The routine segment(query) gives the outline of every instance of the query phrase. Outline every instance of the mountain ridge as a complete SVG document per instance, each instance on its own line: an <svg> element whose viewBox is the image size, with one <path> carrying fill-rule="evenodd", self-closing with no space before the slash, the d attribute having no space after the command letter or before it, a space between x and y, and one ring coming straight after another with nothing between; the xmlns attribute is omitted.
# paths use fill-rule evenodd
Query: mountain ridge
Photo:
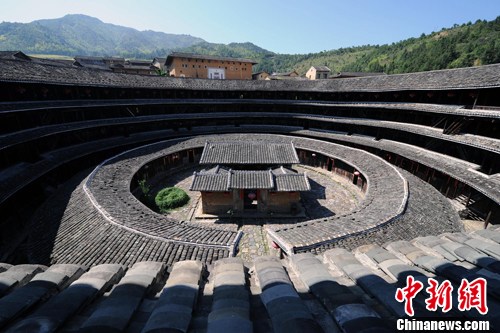
<svg viewBox="0 0 500 333"><path fill-rule="evenodd" d="M203 39L184 34L171 34L149 30L141 31L131 28L103 22L97 18L80 14L69 14L61 18L37 20L29 23L16 23L4 22L0 23L0 50L21 50L27 53L73 56L77 55L90 56L122 56L132 58L143 58L164 57L168 53L175 49L187 47L204 41Z"/></svg>

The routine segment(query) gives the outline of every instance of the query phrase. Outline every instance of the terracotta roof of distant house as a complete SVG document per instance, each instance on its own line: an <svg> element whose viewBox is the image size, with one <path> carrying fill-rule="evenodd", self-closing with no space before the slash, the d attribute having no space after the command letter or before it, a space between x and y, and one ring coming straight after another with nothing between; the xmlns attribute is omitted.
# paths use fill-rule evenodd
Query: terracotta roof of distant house
<svg viewBox="0 0 500 333"><path fill-rule="evenodd" d="M242 62L254 64L258 64L254 60L243 58L239 58L223 57L207 55L203 55L188 53L172 52L174 53L169 54L166 60L165 64L168 66L173 60L173 58L184 58L195 59L210 60L221 61Z"/></svg>
<svg viewBox="0 0 500 333"><path fill-rule="evenodd" d="M247 142L224 142L220 143L214 142L207 142L204 149L200 160L200 164L285 164L293 164L300 163L294 147L292 143L287 144L285 143Z"/></svg>
<svg viewBox="0 0 500 333"><path fill-rule="evenodd" d="M275 76L291 76L292 74L296 74L294 75L299 76L298 72L294 70L295 71L280 73L273 73L270 75Z"/></svg>
<svg viewBox="0 0 500 333"><path fill-rule="evenodd" d="M252 73L252 78L255 78L261 75L263 75L267 77L271 76L270 75L268 72L264 71L259 71L261 72Z"/></svg>
<svg viewBox="0 0 500 333"><path fill-rule="evenodd" d="M331 70L326 66L311 66L316 69L317 73L318 71L321 72L331 72Z"/></svg>

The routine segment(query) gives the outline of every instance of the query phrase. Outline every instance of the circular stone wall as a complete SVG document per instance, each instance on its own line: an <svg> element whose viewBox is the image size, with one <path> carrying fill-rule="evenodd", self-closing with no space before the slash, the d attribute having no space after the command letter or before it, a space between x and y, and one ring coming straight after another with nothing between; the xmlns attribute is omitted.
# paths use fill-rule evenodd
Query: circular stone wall
<svg viewBox="0 0 500 333"><path fill-rule="evenodd" d="M380 158L364 151L331 143L311 139L269 134L226 134L218 135L199 136L194 138L169 140L130 150L107 160L97 167L88 178L84 185L84 189L89 199L96 208L109 222L145 235L172 241L218 247L231 248L234 253L240 234L220 227L213 227L176 220L164 215L153 212L137 200L130 190L134 176L145 165L165 156L192 149L201 149L207 141L247 141L292 142L297 149L316 152L325 156L346 162L362 174L367 184L365 199L359 208L347 214L299 223L291 227L268 226L268 236L287 253L320 245L351 234L357 234L369 231L389 223L404 212L408 195L407 183L403 176L391 165Z"/></svg>

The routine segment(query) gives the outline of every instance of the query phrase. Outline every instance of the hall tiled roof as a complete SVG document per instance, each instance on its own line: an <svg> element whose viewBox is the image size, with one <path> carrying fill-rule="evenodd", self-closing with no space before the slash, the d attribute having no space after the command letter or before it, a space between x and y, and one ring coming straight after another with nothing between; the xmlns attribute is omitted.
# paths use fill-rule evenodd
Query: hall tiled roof
<svg viewBox="0 0 500 333"><path fill-rule="evenodd" d="M301 173L299 174L287 169L281 168L285 171L279 173L274 170L227 170L222 167L217 167L212 169L195 172L190 190L195 191L223 192L235 189L266 189L280 192L289 191L310 191L310 186L306 174Z"/></svg>
<svg viewBox="0 0 500 333"><path fill-rule="evenodd" d="M306 174L298 174L290 173L288 174L275 175L275 185L276 191L309 191L311 188L308 180Z"/></svg>
<svg viewBox="0 0 500 333"><path fill-rule="evenodd" d="M270 170L247 171L245 170L232 170L231 172L229 186L232 189L272 189L274 186L273 176Z"/></svg>
<svg viewBox="0 0 500 333"><path fill-rule="evenodd" d="M192 183L189 190L198 191L223 192L228 191L228 181L229 179L227 174L223 174L203 173L204 172L197 173L195 172Z"/></svg>
<svg viewBox="0 0 500 333"><path fill-rule="evenodd" d="M204 149L200 160L200 164L241 164L245 165L254 164L264 164L268 165L277 164L295 164L300 162L292 143L277 143L255 142L242 142L226 142L222 143L214 142L207 142Z"/></svg>

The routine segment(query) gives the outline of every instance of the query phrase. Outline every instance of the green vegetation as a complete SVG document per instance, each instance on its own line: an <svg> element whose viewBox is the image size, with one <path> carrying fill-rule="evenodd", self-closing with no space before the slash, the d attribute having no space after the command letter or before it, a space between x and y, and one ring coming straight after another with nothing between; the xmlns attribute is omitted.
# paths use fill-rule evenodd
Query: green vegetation
<svg viewBox="0 0 500 333"><path fill-rule="evenodd" d="M143 197L147 197L150 196L150 184L149 186L146 179L143 179L138 181L138 184L141 190Z"/></svg>
<svg viewBox="0 0 500 333"><path fill-rule="evenodd" d="M178 51L221 56L248 58L258 62L253 71L284 72L295 70L302 75L312 66L326 65L334 72L357 71L369 72L402 73L482 65L500 62L500 16L492 21L479 20L429 34L385 45L369 45L344 48L316 53L290 55L286 54L278 54L261 48L251 43L214 44L206 42L202 39L186 35L176 35L150 31L141 32L134 29L104 23L97 19L83 15L68 15L62 18L51 20L41 20L26 24L4 22L0 24L0 50L20 50L28 54L47 54L73 56L79 55L100 56L119 56L127 58L144 59L150 60L154 57L166 57L171 51Z"/></svg>
<svg viewBox="0 0 500 333"><path fill-rule="evenodd" d="M276 56L276 54L270 51L261 48L251 43L241 43L219 44L204 42L193 45L187 48L182 49L182 52L186 52L191 53L218 56L240 58L247 58L253 60L262 61L263 58Z"/></svg>
<svg viewBox="0 0 500 333"><path fill-rule="evenodd" d="M334 72L356 71L371 72L384 72L389 74L413 72L463 67L496 63L500 62L500 16L491 22L479 20L473 24L470 22L427 35L423 34L417 38L412 38L388 45L368 45L315 53L296 55L277 54L261 49L250 43L225 45L205 43L197 44L184 50L188 52L225 56L250 58L258 62L253 71L284 72L295 70L302 75L312 66L326 65Z"/></svg>
<svg viewBox="0 0 500 333"><path fill-rule="evenodd" d="M203 41L203 39L185 35L168 34L160 32L148 31L140 31L130 28L104 23L98 19L84 15L67 15L58 19L38 20L27 24L4 22L0 23L0 50L19 50L29 54L44 54L74 56L80 55L93 56L118 56L137 59L151 59L155 57L164 57L174 49L187 47Z"/></svg>
<svg viewBox="0 0 500 333"><path fill-rule="evenodd" d="M188 203L190 198L185 191L179 188L173 187L169 187L163 189L159 191L155 198L155 202L158 208L162 213L166 213L173 209L183 206Z"/></svg>
<svg viewBox="0 0 500 333"><path fill-rule="evenodd" d="M138 180L138 185L141 190L141 195L138 199L144 204L151 209L155 210L156 208L155 202L154 198L152 194L151 187L148 183L146 179L140 179L142 180Z"/></svg>
<svg viewBox="0 0 500 333"><path fill-rule="evenodd" d="M165 72L165 71L161 69L158 69L155 71L158 76L167 76L167 72Z"/></svg>
<svg viewBox="0 0 500 333"><path fill-rule="evenodd" d="M500 62L500 16L490 22L478 20L475 24L470 23L459 26L455 25L452 29L443 29L439 32L435 32L428 35L423 34L418 38L413 38L389 45L377 46L365 54L359 57L356 61L349 65L351 71L383 71L387 73L402 73L464 67L496 63Z"/></svg>

